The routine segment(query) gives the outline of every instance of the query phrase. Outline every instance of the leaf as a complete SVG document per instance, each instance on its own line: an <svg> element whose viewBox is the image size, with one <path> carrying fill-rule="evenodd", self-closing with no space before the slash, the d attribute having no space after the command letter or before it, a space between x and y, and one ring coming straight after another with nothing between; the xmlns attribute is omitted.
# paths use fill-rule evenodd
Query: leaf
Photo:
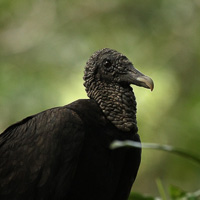
<svg viewBox="0 0 200 200"><path fill-rule="evenodd" d="M187 193L178 187L173 185L172 184L169 188L170 196L172 200L180 199L181 198L185 196L186 194Z"/></svg>
<svg viewBox="0 0 200 200"><path fill-rule="evenodd" d="M178 199L185 200L200 200L200 190L196 190L198 191L192 193L188 193L176 186L172 185L169 188L170 196L172 200L180 200Z"/></svg>
<svg viewBox="0 0 200 200"><path fill-rule="evenodd" d="M129 200L153 200L158 199L153 197L142 195L144 194L136 193L131 193L128 199Z"/></svg>

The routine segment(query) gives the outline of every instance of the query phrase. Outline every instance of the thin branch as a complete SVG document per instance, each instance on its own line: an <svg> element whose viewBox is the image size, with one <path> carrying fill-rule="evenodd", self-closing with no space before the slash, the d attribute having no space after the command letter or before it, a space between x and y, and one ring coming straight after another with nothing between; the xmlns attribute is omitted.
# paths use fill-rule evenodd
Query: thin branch
<svg viewBox="0 0 200 200"><path fill-rule="evenodd" d="M162 200L167 200L168 199L163 185L160 179L157 179L156 182L158 190L160 194Z"/></svg>
<svg viewBox="0 0 200 200"><path fill-rule="evenodd" d="M200 158L182 150L171 146L169 145L164 145L153 143L142 143L136 142L129 140L122 141L116 140L111 143L110 148L113 149L124 147L132 147L148 149L153 149L165 151L170 152L177 155L187 158L194 161L195 162L200 165Z"/></svg>

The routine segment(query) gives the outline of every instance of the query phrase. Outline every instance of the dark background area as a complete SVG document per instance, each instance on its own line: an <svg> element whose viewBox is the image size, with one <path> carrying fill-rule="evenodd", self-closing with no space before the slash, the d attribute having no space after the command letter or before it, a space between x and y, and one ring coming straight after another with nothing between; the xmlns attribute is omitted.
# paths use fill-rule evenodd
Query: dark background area
<svg viewBox="0 0 200 200"><path fill-rule="evenodd" d="M108 1L76 0L20 0L16 1L6 0L0 0L0 128L0 132L13 123L27 116L52 107L64 105L81 98L87 98L83 85L82 78L85 64L90 55L96 50L106 47L113 48L126 55L134 64L136 68L153 79L155 84L155 91L151 91L133 86L138 104L138 118L139 133L143 142L150 142L170 145L181 148L193 154L200 155L200 78L200 0L150 0L112 0ZM198 165L191 161L165 152L144 149L141 165L137 179L133 187L133 191L140 192L144 194L158 195L158 190L156 184L156 179L160 179L165 186L172 184L191 192L200 188L200 170Z"/></svg>

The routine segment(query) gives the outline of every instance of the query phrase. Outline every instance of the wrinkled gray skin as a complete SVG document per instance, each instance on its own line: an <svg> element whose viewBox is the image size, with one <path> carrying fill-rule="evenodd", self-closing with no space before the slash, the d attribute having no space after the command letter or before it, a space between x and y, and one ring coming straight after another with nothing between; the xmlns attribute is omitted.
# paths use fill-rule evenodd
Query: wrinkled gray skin
<svg viewBox="0 0 200 200"><path fill-rule="evenodd" d="M123 131L129 131L134 128L137 128L136 121L136 102L134 94L130 84L134 84L140 86L153 90L154 85L152 80L134 68L133 64L129 61L127 57L120 53L114 50L106 48L96 52L91 56L86 65L85 70L84 80L85 80L84 86L86 87L86 91L89 97L97 102L105 115L117 128Z"/></svg>

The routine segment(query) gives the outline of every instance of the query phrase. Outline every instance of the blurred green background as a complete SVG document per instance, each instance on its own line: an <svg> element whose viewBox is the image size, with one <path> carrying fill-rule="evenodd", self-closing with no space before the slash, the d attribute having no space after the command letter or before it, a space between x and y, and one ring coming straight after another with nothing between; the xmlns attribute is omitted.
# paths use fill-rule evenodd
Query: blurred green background
<svg viewBox="0 0 200 200"><path fill-rule="evenodd" d="M87 98L83 85L82 77L85 64L90 55L96 50L106 47L113 48L126 55L134 64L136 68L153 79L155 84L155 91L151 91L133 86L136 95L138 106L138 112L137 116L140 136L143 142L152 142L170 145L184 149L193 154L200 155L200 42L200 0L194 0L104 0L100 1L83 0L20 0L16 1L8 0L0 0L0 128L0 132L13 123L27 116L52 107L64 105L80 98ZM133 187L134 191L145 194L158 195L155 179L160 178L166 187L170 184L176 185L187 191L194 191L200 188L200 169L198 165L186 159L170 154L153 150L143 150L142 162L137 179Z"/></svg>

